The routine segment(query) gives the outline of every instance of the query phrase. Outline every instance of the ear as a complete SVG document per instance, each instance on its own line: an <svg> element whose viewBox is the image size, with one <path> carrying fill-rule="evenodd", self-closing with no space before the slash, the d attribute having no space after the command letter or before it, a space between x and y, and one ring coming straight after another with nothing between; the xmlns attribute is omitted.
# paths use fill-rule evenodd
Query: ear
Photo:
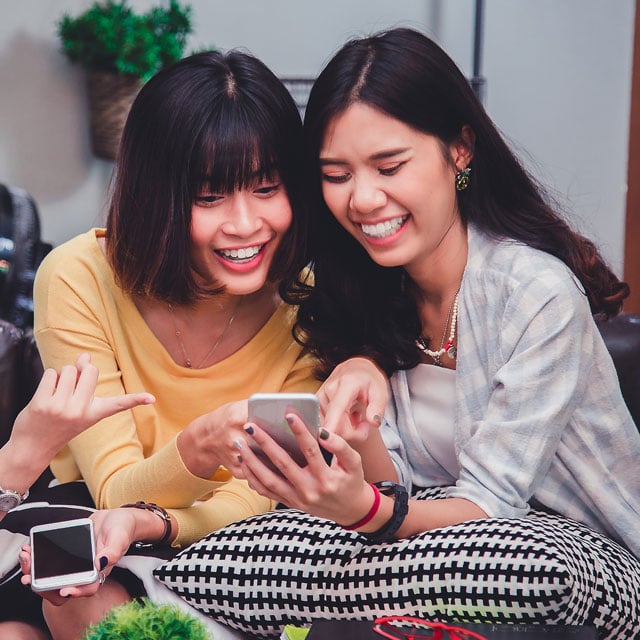
<svg viewBox="0 0 640 640"><path fill-rule="evenodd" d="M450 151L453 162L457 170L465 169L470 163L473 157L475 142L475 133L469 125L464 125L461 130L459 138L450 145Z"/></svg>

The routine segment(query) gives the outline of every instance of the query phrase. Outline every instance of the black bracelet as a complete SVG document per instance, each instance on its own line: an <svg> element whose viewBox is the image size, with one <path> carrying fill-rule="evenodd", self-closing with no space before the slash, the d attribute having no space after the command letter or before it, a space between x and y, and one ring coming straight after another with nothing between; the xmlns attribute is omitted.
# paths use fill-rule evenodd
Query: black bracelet
<svg viewBox="0 0 640 640"><path fill-rule="evenodd" d="M374 483L383 495L394 497L394 506L392 515L389 521L376 531L368 533L361 533L372 543L379 543L393 540L396 533L404 521L408 512L408 502L409 498L407 490L404 486L388 481Z"/></svg>
<svg viewBox="0 0 640 640"><path fill-rule="evenodd" d="M165 509L154 503L147 503L139 500L138 502L121 505L121 508L136 508L151 511L160 517L164 522L164 532L157 544L160 545L167 544L171 536L172 530L171 518Z"/></svg>

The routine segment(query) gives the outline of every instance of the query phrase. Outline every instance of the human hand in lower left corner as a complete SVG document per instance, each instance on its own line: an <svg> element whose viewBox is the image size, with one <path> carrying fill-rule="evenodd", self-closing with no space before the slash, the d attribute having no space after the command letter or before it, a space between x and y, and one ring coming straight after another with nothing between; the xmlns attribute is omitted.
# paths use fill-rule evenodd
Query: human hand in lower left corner
<svg viewBox="0 0 640 640"><path fill-rule="evenodd" d="M62 606L71 598L90 597L95 596L107 580L114 566L125 554L133 542L138 539L138 533L143 526L141 521L151 516L157 519L156 515L143 513L137 509L120 508L97 510L90 516L94 524L94 528L96 555L94 561L98 577L94 582L88 584L76 586L66 586L60 589L38 592L44 599L56 606ZM31 584L31 570L32 552L30 544L24 544L19 554L19 561L22 573L21 582L27 586Z"/></svg>

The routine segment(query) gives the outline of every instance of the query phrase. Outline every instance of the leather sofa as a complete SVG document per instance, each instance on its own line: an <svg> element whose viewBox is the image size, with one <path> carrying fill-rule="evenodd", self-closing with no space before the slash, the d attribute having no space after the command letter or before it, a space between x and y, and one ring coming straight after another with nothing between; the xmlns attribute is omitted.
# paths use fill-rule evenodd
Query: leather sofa
<svg viewBox="0 0 640 640"><path fill-rule="evenodd" d="M43 368L31 329L21 329L7 321L0 319L0 446L7 441L15 418L32 396L43 372ZM599 327L614 361L620 381L622 392L636 424L640 426L640 315L624 313L608 321L599 323Z"/></svg>
<svg viewBox="0 0 640 640"><path fill-rule="evenodd" d="M0 319L0 447L8 440L13 423L20 410L24 407L33 394L43 373L43 367L31 329L21 329L6 320Z"/></svg>
<svg viewBox="0 0 640 640"><path fill-rule="evenodd" d="M23 407L28 403L34 392L43 373L43 366L30 328L21 329L6 320L0 319L0 447L8 440L15 418ZM34 484L31 490L31 495L36 495L40 490L45 488L52 477L51 471L47 469Z"/></svg>
<svg viewBox="0 0 640 640"><path fill-rule="evenodd" d="M607 321L599 323L599 327L617 370L622 392L636 425L640 430L640 314L623 313Z"/></svg>

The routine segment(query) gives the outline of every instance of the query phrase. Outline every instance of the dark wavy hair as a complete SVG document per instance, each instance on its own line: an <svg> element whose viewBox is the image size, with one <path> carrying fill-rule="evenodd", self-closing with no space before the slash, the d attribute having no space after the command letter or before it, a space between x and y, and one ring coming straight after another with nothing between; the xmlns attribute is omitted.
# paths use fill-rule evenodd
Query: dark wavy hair
<svg viewBox="0 0 640 640"><path fill-rule="evenodd" d="M607 266L592 241L571 230L509 148L474 93L468 81L447 54L427 36L409 28L397 28L347 42L329 62L314 83L306 109L304 125L308 149L309 187L313 203L309 255L313 263L316 284L292 283L285 298L300 305L296 334L298 340L310 347L320 359L321 375L327 375L340 361L357 354L372 356L387 373L415 366L421 359L414 342L422 330L416 304L403 285L404 269L381 267L373 262L359 243L339 225L323 203L320 178L319 154L328 123L355 102L365 103L424 133L436 136L445 146L460 140L465 124L475 132L471 185L457 197L463 223L472 222L491 236L513 238L559 258L579 277L585 288L593 314L616 315L630 290Z"/></svg>
<svg viewBox="0 0 640 640"><path fill-rule="evenodd" d="M178 304L191 303L199 297L221 291L217 284L204 289L195 281L190 260L191 212L194 201L204 185L219 194L254 185L256 180L278 174L292 205L293 221L277 251L268 276L274 282L292 278L304 262L304 239L307 235L308 216L302 171L304 149L301 117L292 97L281 81L258 59L245 51L203 52L185 58L158 73L142 87L128 115L118 155L106 231L107 255L119 285L126 292Z"/></svg>

